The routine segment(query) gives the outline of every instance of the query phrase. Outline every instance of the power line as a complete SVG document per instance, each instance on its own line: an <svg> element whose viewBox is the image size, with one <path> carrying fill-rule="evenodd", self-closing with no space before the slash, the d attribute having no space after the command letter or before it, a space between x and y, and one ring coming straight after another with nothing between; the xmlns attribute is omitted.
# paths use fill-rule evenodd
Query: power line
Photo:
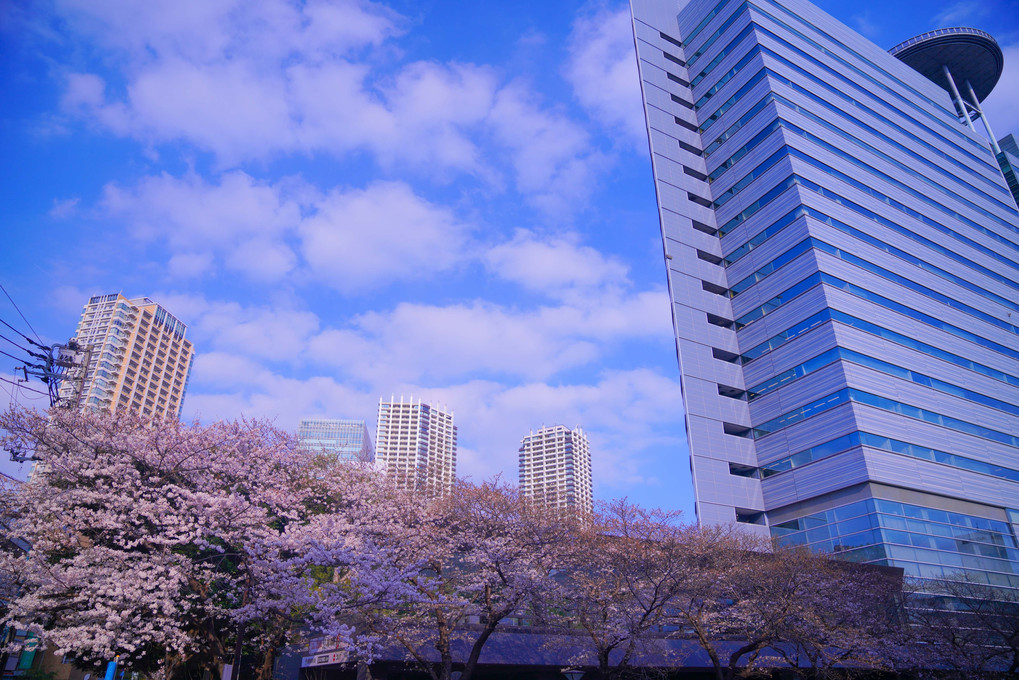
<svg viewBox="0 0 1019 680"><path fill-rule="evenodd" d="M0 288L25 322L33 333L35 334L37 340L42 344L42 340L38 333L31 324L13 299L0 282Z"/></svg>
<svg viewBox="0 0 1019 680"><path fill-rule="evenodd" d="M2 381L15 386L16 388L29 391L45 396L49 396L48 393L43 392L30 387L24 386L22 383L13 381L2 377L0 377L0 381Z"/></svg>
<svg viewBox="0 0 1019 680"><path fill-rule="evenodd" d="M32 352L23 346L14 341L0 333L0 339L5 340L19 349L28 353L31 354Z"/></svg>
<svg viewBox="0 0 1019 680"><path fill-rule="evenodd" d="M1 350L0 349L0 354L1 354L22 363L26 363L24 359L20 357L18 357L5 351Z"/></svg>
<svg viewBox="0 0 1019 680"><path fill-rule="evenodd" d="M33 344L38 344L19 329L13 326L1 318L0 319L0 323L12 330L20 336L26 340Z"/></svg>

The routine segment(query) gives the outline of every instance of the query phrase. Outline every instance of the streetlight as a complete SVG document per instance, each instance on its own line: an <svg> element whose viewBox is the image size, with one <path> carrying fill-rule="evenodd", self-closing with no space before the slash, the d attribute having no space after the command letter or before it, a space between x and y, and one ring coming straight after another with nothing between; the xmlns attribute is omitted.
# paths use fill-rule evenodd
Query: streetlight
<svg viewBox="0 0 1019 680"><path fill-rule="evenodd" d="M585 673L581 670L571 669L562 669L561 674L565 676L569 680L579 680L583 677Z"/></svg>

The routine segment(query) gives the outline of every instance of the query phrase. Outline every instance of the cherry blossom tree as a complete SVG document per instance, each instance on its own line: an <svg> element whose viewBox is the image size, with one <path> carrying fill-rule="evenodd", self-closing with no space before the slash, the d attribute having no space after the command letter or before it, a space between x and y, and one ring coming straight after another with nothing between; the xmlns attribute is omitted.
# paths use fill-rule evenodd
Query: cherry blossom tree
<svg viewBox="0 0 1019 680"><path fill-rule="evenodd" d="M836 560L831 555L814 553L801 547L775 551L760 567L770 573L763 582L781 584L781 592L788 594L789 607L785 609L772 651L785 661L792 671L803 677L832 677L836 670L846 677L857 671L893 670L904 659L900 647L907 639L902 607L902 571L896 568L867 566Z"/></svg>
<svg viewBox="0 0 1019 680"><path fill-rule="evenodd" d="M667 619L666 614L685 565L681 548L692 528L679 524L679 513L644 509L623 499L601 505L589 522L580 528L563 564L557 605L558 625L580 631L578 637L584 650L569 660L576 666L594 666L601 678L624 677L632 671L641 654L653 651L660 660L667 656L660 632Z"/></svg>
<svg viewBox="0 0 1019 680"><path fill-rule="evenodd" d="M910 585L907 607L913 633L913 646L925 649L925 656L917 665L934 661L938 666L951 669L960 675L969 678L1015 677L1019 672L1019 597L1014 590L966 580L960 573L956 579L914 581Z"/></svg>
<svg viewBox="0 0 1019 680"><path fill-rule="evenodd" d="M511 617L527 617L535 599L542 599L553 585L551 575L560 562L560 550L570 542L571 520L521 497L517 491L495 480L476 485L459 481L448 495L430 500L408 498L398 531L374 544L374 569L383 569L387 577L373 581L387 586L390 575L402 573L405 588L395 600L379 597L379 604L363 608L360 615L370 631L379 636L380 642L402 648L409 659L436 680L449 680L455 664L462 673L461 680L471 680L485 644L494 632ZM370 581L353 574L365 597L371 597Z"/></svg>
<svg viewBox="0 0 1019 680"><path fill-rule="evenodd" d="M126 667L173 677L186 666L218 671L219 664L230 656L240 629L249 644L267 651L291 629L294 619L279 606L271 617L256 605L261 592L256 551L328 507L330 490L316 480L324 475L313 455L299 450L292 438L262 422L217 423L205 426L146 420L125 411L115 414L54 410L47 414L15 409L0 416L4 445L35 451L40 460L30 481L16 490L0 489L0 515L13 518L3 537L32 545L26 556L7 551L0 558L0 569L14 577L19 594L11 599L7 620L44 638L59 653L70 653L83 665L98 666L117 655Z"/></svg>

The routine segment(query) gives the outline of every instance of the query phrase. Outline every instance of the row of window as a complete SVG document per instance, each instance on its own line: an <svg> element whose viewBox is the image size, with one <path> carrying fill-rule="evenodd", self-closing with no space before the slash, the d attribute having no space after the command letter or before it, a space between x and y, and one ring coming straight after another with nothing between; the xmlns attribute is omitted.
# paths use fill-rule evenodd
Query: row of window
<svg viewBox="0 0 1019 680"><path fill-rule="evenodd" d="M880 171L820 138L798 127L784 122L785 127L797 134L806 138L863 170L880 179L895 186L916 199L961 222L990 238L1019 252L1019 244L953 210L934 200L925 194ZM988 218L1010 229L1016 229L1011 223L974 204L973 208L982 213ZM864 183L856 182L854 186ZM910 209L911 214L917 212Z"/></svg>
<svg viewBox="0 0 1019 680"><path fill-rule="evenodd" d="M706 78L723 59L738 48L744 39L754 31L755 25L752 23L747 26L723 48L719 52L716 56L699 74L692 78L691 83L691 88L695 87Z"/></svg>
<svg viewBox="0 0 1019 680"><path fill-rule="evenodd" d="M765 53L801 72L811 80L821 85L828 90L838 92L844 99L873 113L871 109L850 98L840 91L825 83L782 56L763 46L756 45L740 61L736 67L723 76L719 88L729 82L735 74L749 62L751 57L759 53ZM762 69L729 100L715 111L701 126L702 130L706 130L717 118L739 100L760 78L768 69ZM693 83L694 87L699 83L702 76L723 56L727 55L731 49L735 48L756 24L752 24L735 39L730 44L709 67L694 79ZM836 76L847 83L851 83L842 75L813 59L784 40L765 30L759 29L764 33L770 36ZM920 140L904 128L888 119L878 115L883 120L900 130L904 134L917 141ZM699 99L696 108L701 106L718 90L712 90L708 95ZM956 149L977 161L981 160L954 144ZM971 168L967 168L971 173L978 174ZM1011 224L1005 223L1010 228L1015 228ZM889 106L886 102L882 104Z"/></svg>
<svg viewBox="0 0 1019 680"><path fill-rule="evenodd" d="M780 293L764 304L735 320L738 331L751 322L763 317L819 283L823 283L884 307L966 340L970 341L1004 355L1019 359L1019 351L992 341L968 330L945 322L940 319L913 309L901 303L877 294L860 286L843 280L824 272L817 272Z"/></svg>
<svg viewBox="0 0 1019 680"><path fill-rule="evenodd" d="M761 478L766 478L842 453L856 447L865 446L897 454L1012 481L1019 482L1019 470L1009 468L939 450L869 433L856 431L836 438L763 465L760 469Z"/></svg>
<svg viewBox="0 0 1019 680"><path fill-rule="evenodd" d="M1012 288L1019 290L1019 282L970 260L962 255L890 220L811 181L799 177L801 186L872 220L896 232L928 247L984 275ZM986 250L983 246L969 242L975 249ZM969 241L963 237L953 232L954 236L960 240ZM988 254L997 255L994 251L987 251Z"/></svg>
<svg viewBox="0 0 1019 680"><path fill-rule="evenodd" d="M882 99L875 98L887 111L896 116L901 116L940 139L973 162L992 167L986 147L962 133L958 125L951 124L937 118L921 107L909 102L910 108L914 108L935 122L942 128L950 132L952 136L962 140L982 153L975 154L959 145L917 120L906 115L903 110ZM851 79L824 64L810 55L764 27L756 24L759 32L767 35L805 60L811 63L848 87L868 96L869 92ZM765 46L764 51L801 72L808 73ZM882 116L889 124L912 137L916 137L901 126ZM825 79L814 75L811 79L817 82L831 83L833 79ZM833 86L837 89L844 89Z"/></svg>
<svg viewBox="0 0 1019 680"><path fill-rule="evenodd" d="M880 67L850 47L806 21L793 12L772 0L768 0L769 4L794 19L802 25L818 33L911 92L930 105L945 111L944 107ZM881 89L901 98L899 94L840 56L775 17L756 4L752 4L753 8L809 43L822 52L839 61L855 72L869 80ZM744 3L743 7L737 9L730 16L715 32L704 41L687 63L691 67L735 21L743 12L748 4ZM706 24L727 4L728 0L722 0L706 17L688 39L685 44L689 44ZM922 109L904 99L911 106L925 113ZM970 143L974 142L966 138Z"/></svg>
<svg viewBox="0 0 1019 680"><path fill-rule="evenodd" d="M981 152L983 157L967 154L977 160L989 165L987 154L987 146L965 134L953 120L945 120L950 117L954 119L954 113L941 117L935 115L926 108L915 103L897 91L852 65L838 54L826 49L811 39L758 6L754 5L755 9L775 22L868 80L878 88L886 92L909 108L935 123L942 129L958 140L964 141L971 147ZM838 77L846 83L854 86L863 93L870 93L854 78L848 78L798 49L794 48L798 52L812 61L829 73ZM908 89L941 111L946 111L943 107L903 82L896 79L903 88ZM763 27L762 31L792 48L791 44ZM901 114L903 109L879 99L889 109ZM885 74L891 77L888 73L875 66ZM959 147L945 138L954 146ZM935 134L934 130L926 128Z"/></svg>
<svg viewBox="0 0 1019 680"><path fill-rule="evenodd" d="M815 238L808 237L735 285L733 296L737 295L751 285L762 280L810 249L817 249L898 284L906 288L1014 334L1019 334L1019 328L999 318L961 302L872 263L860 257ZM742 327L739 320L747 318L746 314L737 321L737 330ZM759 316L763 316L771 308L766 308ZM752 310L751 314L758 310Z"/></svg>
<svg viewBox="0 0 1019 680"><path fill-rule="evenodd" d="M756 46L751 49L727 72L720 77L711 88L704 93L694 104L694 109L700 109L747 65L751 59L760 54L759 50ZM753 25L747 27L740 35L733 44L752 31ZM725 56L723 53L719 58Z"/></svg>
<svg viewBox="0 0 1019 680"><path fill-rule="evenodd" d="M1015 405L945 381L913 371L891 363L842 347L837 347L826 351L747 390L748 400L754 400L814 372L838 360L844 360L917 384L1015 415L1019 415L1019 406Z"/></svg>
<svg viewBox="0 0 1019 680"><path fill-rule="evenodd" d="M911 159L921 161L928 169L936 171L943 179L947 179L966 189L978 194L980 198L995 203L1006 211L1011 211L1011 204L987 193L975 186L966 182L943 166L933 162L923 155L912 152L902 144L884 135L871 126L829 104L825 100L794 82L776 74L774 77L813 101L838 114L898 149ZM793 109L834 134L849 141L893 165L899 170L948 195L957 198L960 192L934 181L929 175L919 171L874 146L851 134L841 127L775 93L774 97L777 102ZM976 202L969 202L973 208L985 214L990 214ZM987 183L1000 191L1000 185L981 175ZM959 159L951 158L957 165ZM942 157L948 156L943 152L939 152Z"/></svg>
<svg viewBox="0 0 1019 680"><path fill-rule="evenodd" d="M708 12L702 20L690 33L682 42L681 46L687 47L693 42L708 23L723 10L729 0L722 0L709 12Z"/></svg>
<svg viewBox="0 0 1019 680"><path fill-rule="evenodd" d="M811 207L801 206L791 213L794 217L805 216L836 228L853 237L922 269L935 274L942 278L1015 311L1019 311L1019 303L991 292L967 279L929 263L922 259L889 244L883 240L833 218ZM788 214L766 230L767 234L762 238L755 237L745 244L748 251L779 231L793 221ZM772 270L762 269L759 276L757 272L732 286L730 295L734 297L751 285L768 275ZM993 322L996 326L1002 320L992 317L997 320ZM726 266L732 263L726 259ZM772 262L777 263L779 258Z"/></svg>
<svg viewBox="0 0 1019 680"><path fill-rule="evenodd" d="M1018 283L971 261L949 249L933 242L817 184L796 175L792 175L764 194L761 198L720 228L720 232L726 233L792 186L799 185L882 224L967 266L1014 288L1019 289ZM727 267L780 231L798 217L809 212L803 207L789 213L730 252L723 261ZM863 233L828 217L822 213L815 213L818 219L860 238ZM1000 302L1006 299L984 290L978 285L966 283L968 289ZM929 265L925 268L940 274L945 271ZM872 244L883 243L878 239L867 237L867 241ZM886 245L883 249L894 254L898 250ZM950 275L946 277L958 283L963 279ZM912 257L914 265L922 261ZM1014 307L1014 303L1006 302L1007 306Z"/></svg>
<svg viewBox="0 0 1019 680"><path fill-rule="evenodd" d="M1014 447L1019 447L1019 437L936 412L863 391L855 388L843 388L752 428L751 437L755 439L761 439L781 430L847 403L857 403L923 421L958 432L986 439Z"/></svg>
<svg viewBox="0 0 1019 680"><path fill-rule="evenodd" d="M715 209L719 208L729 201L756 179L762 175L781 160L788 158L793 150L790 146L782 146L770 156L738 180L727 190L718 195L713 205Z"/></svg>
<svg viewBox="0 0 1019 680"><path fill-rule="evenodd" d="M807 139L883 180L892 184L921 201L971 226L995 240L1019 250L1019 245L995 232L980 225L907 185L866 164L832 144L783 119L776 119L723 162L708 175L709 182L715 181L744 156L768 137L771 132L781 127ZM795 110L868 151L883 158L903 171L912 175L941 192L951 194L949 190L884 153L850 135L838 127L778 95L770 95L764 99L778 102ZM1009 228L1013 228L1011 224L993 214L976 203L969 203L970 207L991 219ZM738 189L731 189L716 201L716 207L725 203ZM739 187L745 186L746 182L740 182ZM996 200L989 196L983 194L989 200ZM761 174L759 165L757 175Z"/></svg>
<svg viewBox="0 0 1019 680"><path fill-rule="evenodd" d="M912 523L903 525L893 523L880 525L895 528L901 528L944 536L955 536L1014 548L1019 547L1007 522L983 517L883 499L865 499L772 526L772 535L781 536L791 531L800 531L875 513L900 518L923 524ZM946 525L951 528L942 530L941 525Z"/></svg>
<svg viewBox="0 0 1019 680"><path fill-rule="evenodd" d="M1000 193L1007 194L1006 189L988 177L978 172L955 156L950 154L912 133L818 77L764 46L755 46L751 52L766 54L797 73L799 77L809 80L855 108L868 113L944 160L971 176L979 178L988 186ZM794 81L768 68L763 68L701 124L701 132L707 131L715 121L745 95L758 82L766 76L786 85L832 112L849 120L910 155L917 157L946 176L961 182L961 177L951 174L929 162L922 154L915 153L889 137L820 97ZM735 132L731 127L705 148L705 158ZM763 99L742 118L747 117L763 106ZM965 184L968 188L977 189L971 185Z"/></svg>

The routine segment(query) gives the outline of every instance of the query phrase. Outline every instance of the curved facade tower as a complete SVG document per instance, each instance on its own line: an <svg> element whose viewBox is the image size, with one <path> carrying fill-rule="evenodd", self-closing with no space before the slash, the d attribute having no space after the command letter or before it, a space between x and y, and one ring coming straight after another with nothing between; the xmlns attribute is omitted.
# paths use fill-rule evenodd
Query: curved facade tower
<svg viewBox="0 0 1019 680"><path fill-rule="evenodd" d="M803 0L632 0L633 22L682 377L698 519L702 524L740 522L753 531L860 561L903 567L908 575L921 579L968 578L988 585L1019 588L1019 217L988 140L964 120L971 109L957 96ZM976 65L965 75L979 107L985 66ZM983 35L956 33L945 36L955 48L964 37L986 47ZM962 74L961 62L948 61L952 73Z"/></svg>

